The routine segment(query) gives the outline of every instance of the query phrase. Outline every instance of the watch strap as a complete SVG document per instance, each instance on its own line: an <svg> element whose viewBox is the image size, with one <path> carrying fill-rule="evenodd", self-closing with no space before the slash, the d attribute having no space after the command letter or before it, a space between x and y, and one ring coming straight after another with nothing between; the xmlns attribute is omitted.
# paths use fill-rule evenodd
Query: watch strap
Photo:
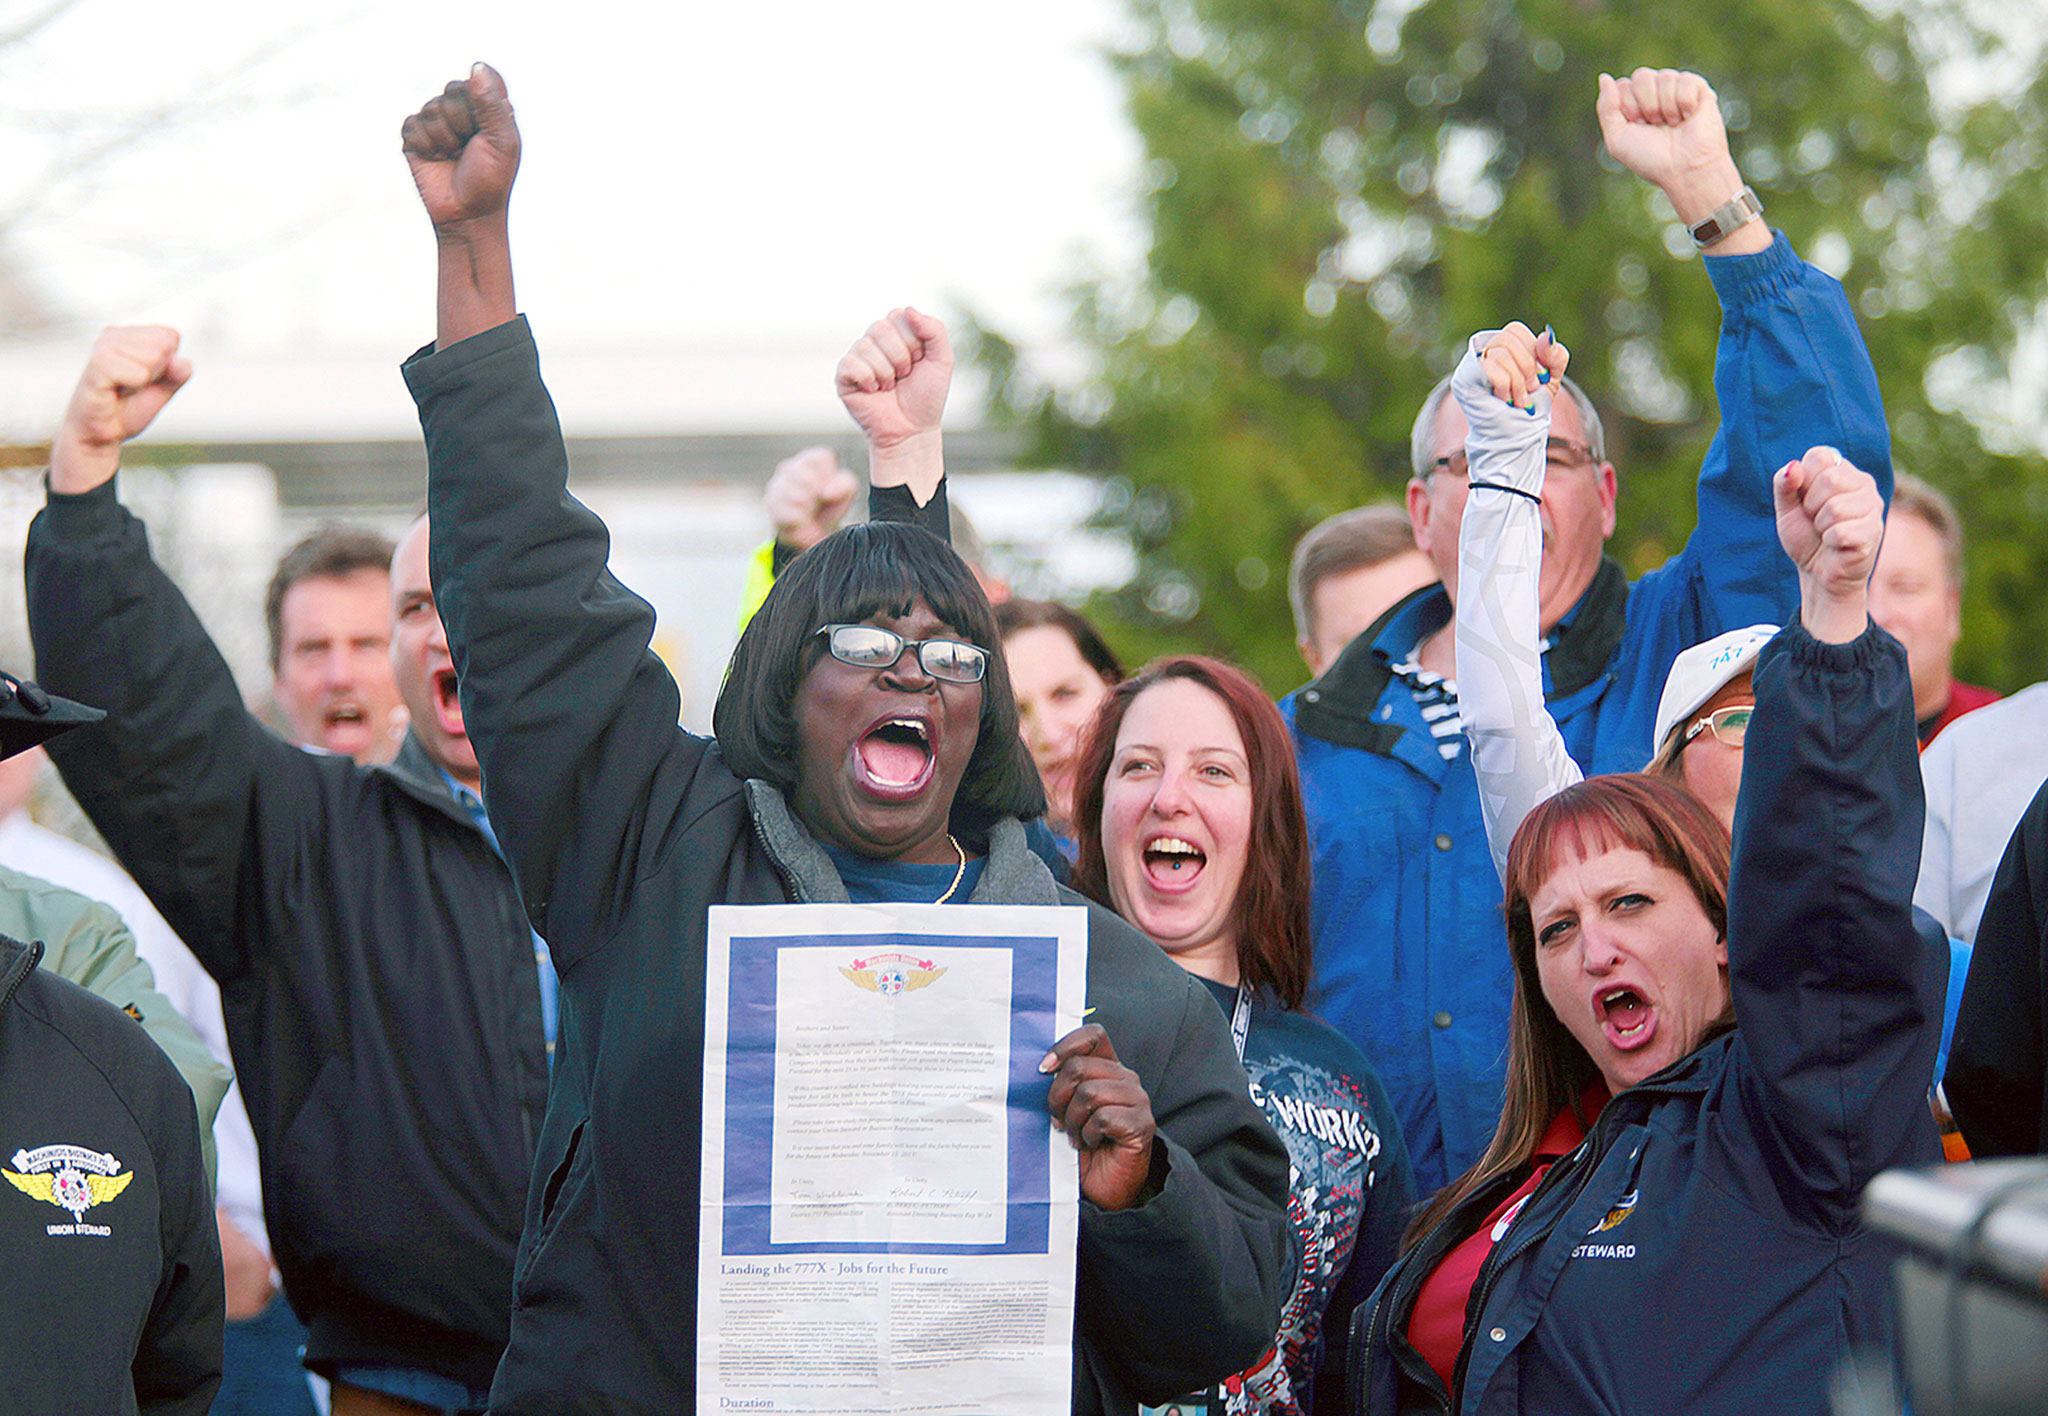
<svg viewBox="0 0 2048 1416"><path fill-rule="evenodd" d="M1721 240L1742 226L1762 217L1764 208L1753 189L1745 184L1735 196L1688 229L1696 248L1703 249Z"/></svg>

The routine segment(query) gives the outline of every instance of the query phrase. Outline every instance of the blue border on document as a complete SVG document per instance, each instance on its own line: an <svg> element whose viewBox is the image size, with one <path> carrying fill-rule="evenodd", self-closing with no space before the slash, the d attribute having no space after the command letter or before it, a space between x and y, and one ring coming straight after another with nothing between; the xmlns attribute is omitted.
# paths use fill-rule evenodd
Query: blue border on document
<svg viewBox="0 0 2048 1416"><path fill-rule="evenodd" d="M735 938L731 942L728 995L723 1250L726 1255L819 1253L1040 1254L1048 1252L1050 1177L1047 1099L1051 1081L1037 1066L1054 1041L1057 940L1054 936L968 936L836 933ZM913 953L939 947L1005 949L1012 953L1012 1019L1008 1105L1008 1219L1005 1243L987 1245L896 1243L772 1243L770 1237L770 1175L774 1118L777 962L781 949L831 947L864 954L896 949Z"/></svg>

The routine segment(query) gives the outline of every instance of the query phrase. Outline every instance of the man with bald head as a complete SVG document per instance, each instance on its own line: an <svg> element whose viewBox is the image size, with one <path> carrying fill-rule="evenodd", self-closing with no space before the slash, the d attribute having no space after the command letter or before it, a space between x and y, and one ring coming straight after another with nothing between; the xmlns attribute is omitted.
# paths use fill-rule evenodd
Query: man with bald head
<svg viewBox="0 0 2048 1416"><path fill-rule="evenodd" d="M1723 420L1698 479L1699 525L1681 554L1633 584L1604 551L1616 523L1617 475L1596 408L1570 380L1555 401L1541 506L1540 618L1546 703L1579 766L1589 773L1640 769L1650 756L1653 713L1670 664L1681 650L1741 624L1782 623L1797 609L1797 582L1776 544L1771 479L1778 467L1825 442L1890 486L1889 442L1874 374L1842 290L1761 221L1761 205L1735 169L1714 92L1696 75L1647 68L1619 81L1602 76L1597 112L1608 153L1661 190L1693 237L1724 312L1715 381ZM1422 1194L1463 1173L1481 1154L1501 1115L1511 973L1501 913L1502 894L1485 839L1477 781L1465 750L1454 675L1453 606L1459 591L1459 532L1468 493L1467 424L1443 379L1415 419L1407 503L1415 541L1442 581L1414 592L1356 637L1317 679L1282 703L1294 729L1314 847L1315 970L1308 1005L1352 1037L1379 1071L1397 1108Z"/></svg>
<svg viewBox="0 0 2048 1416"><path fill-rule="evenodd" d="M551 1064L554 978L483 819L476 757L468 742L427 567L428 524L416 520L392 556L388 626L392 670L411 728L391 763L366 767L339 753L303 751L267 731L246 709L226 666L183 597L152 559L144 529L114 495L121 443L141 432L192 373L170 329L108 329L97 342L53 447L48 504L32 526L27 549L28 604L38 663L49 686L110 710L93 753L56 744L51 756L110 847L222 987L228 1034L259 1148L270 1239L288 1299L308 1326L306 1365L334 1380L334 1414L480 1411L509 1329L514 1253Z"/></svg>

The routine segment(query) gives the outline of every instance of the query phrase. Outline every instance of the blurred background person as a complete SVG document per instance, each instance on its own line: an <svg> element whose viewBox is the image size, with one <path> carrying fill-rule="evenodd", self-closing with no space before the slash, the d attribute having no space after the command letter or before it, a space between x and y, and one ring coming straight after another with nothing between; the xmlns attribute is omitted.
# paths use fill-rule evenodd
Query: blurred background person
<svg viewBox="0 0 2048 1416"><path fill-rule="evenodd" d="M216 1216L225 1271L227 1322L221 1387L212 1407L215 1416L302 1416L314 1410L311 1380L298 1359L306 1334L282 1295L264 1225L258 1155L238 1078L226 1091L213 1122ZM53 883L114 909L133 937L135 950L154 977L155 985L222 1069L231 1067L231 1059L218 986L126 872L105 856L33 820L29 805L48 756L39 747L0 762L0 866Z"/></svg>
<svg viewBox="0 0 2048 1416"><path fill-rule="evenodd" d="M1414 1198L1412 1173L1393 1108L1370 1065L1340 1033L1301 1010L1312 958L1308 911L1309 850L1298 775L1285 723L1266 693L1242 671L1213 659L1180 656L1155 662L1108 694L1079 754L1076 805L1079 846L1076 887L1113 907L1204 985L1227 1019L1255 1101L1289 1148L1290 1214L1300 1251L1295 1284L1281 1311L1273 1349L1249 1370L1226 1379L1216 1391L1220 1407L1196 1399L1188 1409L1267 1413L1341 1412L1346 1399L1345 1365L1352 1314L1392 1263Z"/></svg>
<svg viewBox="0 0 2048 1416"><path fill-rule="evenodd" d="M1971 972L1956 1025L1944 1087L1950 1109L1973 1158L2048 1154L2048 975L2048 786L2039 788L2022 815L1997 868L1975 933Z"/></svg>
<svg viewBox="0 0 2048 1416"><path fill-rule="evenodd" d="M403 740L407 717L392 674L390 572L394 543L377 532L349 526L325 526L296 543L280 560L267 589L264 609L273 675L272 694L286 736L295 742L367 763L389 761Z"/></svg>
<svg viewBox="0 0 2048 1416"><path fill-rule="evenodd" d="M763 490L763 506L773 529L772 539L758 547L749 561L741 600L740 627L748 623L789 561L836 530L850 512L859 487L859 476L841 464L835 451L826 446L812 446L778 463ZM1007 580L992 567L987 544L965 512L949 499L948 514L952 545L971 570L992 605L1001 605L1011 594Z"/></svg>
<svg viewBox="0 0 2048 1416"><path fill-rule="evenodd" d="M1993 879L2016 828L2048 772L2048 683L2038 683L1967 714L1926 746L1921 760L1926 799L1926 826L1915 903L1940 921L1951 935L1967 941L1975 938Z"/></svg>
<svg viewBox="0 0 2048 1416"><path fill-rule="evenodd" d="M1045 787L1048 806L1046 823L1070 859L1076 834L1073 818L1076 765L1087 729L1101 703L1124 676L1121 662L1092 624L1079 613L1053 601L1012 599L995 606L995 620L1017 700L1021 732Z"/></svg>
<svg viewBox="0 0 2048 1416"><path fill-rule="evenodd" d="M1320 677L1348 644L1396 603L1438 579L1436 568L1416 545L1412 523L1402 506L1388 504L1358 507L1326 518L1297 541L1290 562L1288 587L1298 647L1312 677Z"/></svg>
<svg viewBox="0 0 2048 1416"><path fill-rule="evenodd" d="M1682 651L1674 660L1659 700L1653 738L1657 748L1643 771L1667 777L1692 792L1732 831L1741 778L1746 733L1755 709L1753 670L1758 654L1779 631L1776 625L1755 625L1731 631Z"/></svg>
<svg viewBox="0 0 2048 1416"><path fill-rule="evenodd" d="M1965 546L1961 520L1949 498L1926 482L1909 474L1897 475L1884 539L1871 584L1871 617L1906 647L1912 673L1919 738L1924 747L1959 718L2000 698L1993 690L1964 682L1954 677L1953 658L1960 639Z"/></svg>

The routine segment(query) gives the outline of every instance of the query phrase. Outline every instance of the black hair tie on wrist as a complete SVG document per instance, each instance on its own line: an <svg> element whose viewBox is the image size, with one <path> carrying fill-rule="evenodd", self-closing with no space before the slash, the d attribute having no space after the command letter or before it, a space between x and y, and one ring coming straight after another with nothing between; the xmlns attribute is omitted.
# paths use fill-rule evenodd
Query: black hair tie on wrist
<svg viewBox="0 0 2048 1416"><path fill-rule="evenodd" d="M1469 483L1469 490L1483 489L1503 492L1526 499L1534 503L1541 504L1540 495L1512 485L1487 481L1473 481Z"/></svg>

